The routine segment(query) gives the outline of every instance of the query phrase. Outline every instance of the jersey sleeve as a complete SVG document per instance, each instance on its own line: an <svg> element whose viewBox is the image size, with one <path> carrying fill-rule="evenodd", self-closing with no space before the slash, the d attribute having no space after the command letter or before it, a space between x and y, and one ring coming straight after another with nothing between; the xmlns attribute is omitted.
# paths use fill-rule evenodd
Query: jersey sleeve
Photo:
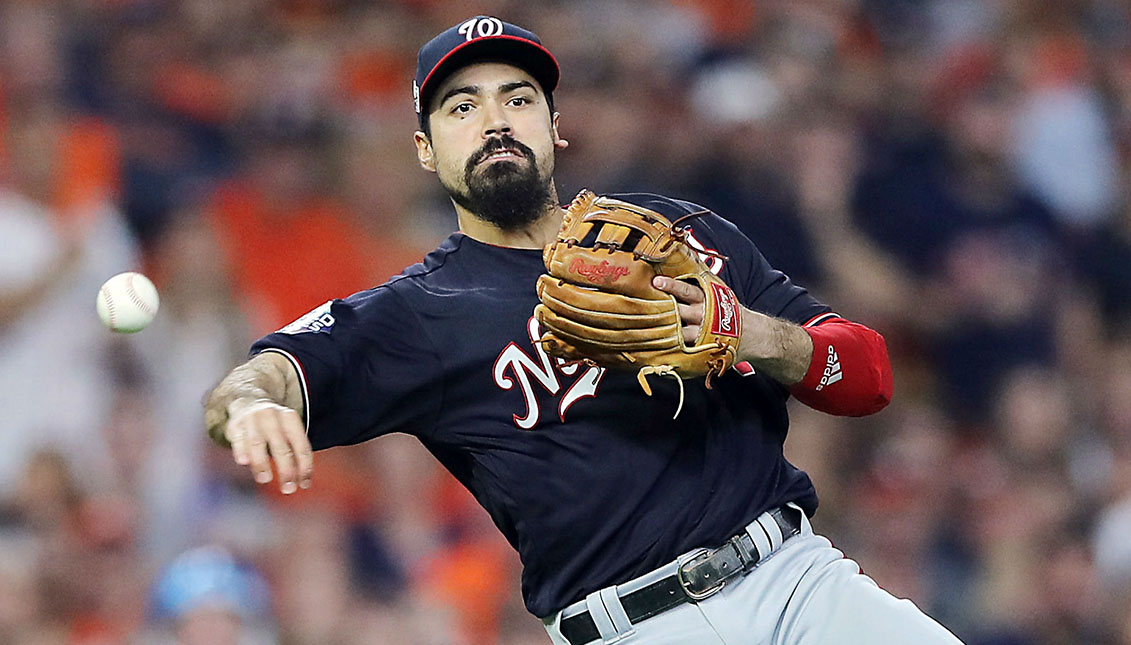
<svg viewBox="0 0 1131 645"><path fill-rule="evenodd" d="M342 299L330 301L280 330L253 343L251 354L274 350L286 356L299 372L303 393L304 419L313 449L352 444L392 432L415 434L427 431L435 421L441 396L439 356L413 312L401 296L386 285Z"/></svg>

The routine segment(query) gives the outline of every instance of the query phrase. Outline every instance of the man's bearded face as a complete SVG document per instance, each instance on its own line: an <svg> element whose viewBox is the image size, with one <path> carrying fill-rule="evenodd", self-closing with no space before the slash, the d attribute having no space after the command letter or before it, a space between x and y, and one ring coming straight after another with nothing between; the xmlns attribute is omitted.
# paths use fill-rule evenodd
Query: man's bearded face
<svg viewBox="0 0 1131 645"><path fill-rule="evenodd" d="M445 189L457 203L482 219L506 231L517 230L539 218L551 202L550 180L540 174L534 151L507 134L497 138L488 139L483 147L470 156L464 169L462 187L444 185Z"/></svg>

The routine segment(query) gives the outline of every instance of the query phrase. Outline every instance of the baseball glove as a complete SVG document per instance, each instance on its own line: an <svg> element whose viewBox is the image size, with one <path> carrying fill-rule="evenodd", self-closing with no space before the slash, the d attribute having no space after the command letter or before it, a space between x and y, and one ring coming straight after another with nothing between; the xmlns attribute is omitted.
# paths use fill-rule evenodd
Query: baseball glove
<svg viewBox="0 0 1131 645"><path fill-rule="evenodd" d="M735 361L741 327L740 305L732 290L706 267L698 252L687 243L688 231L678 223L708 211L689 214L674 221L645 208L583 190L568 207L556 240L544 249L543 260L548 272L539 278L536 289L541 303L535 307L535 316L545 329L540 341L548 354L571 361L585 361L612 368L637 369L639 383L647 395L652 393L646 377L651 374L674 377L680 384L680 409L683 397L682 379L704 376L709 389L712 377L721 376ZM652 279L659 274L699 285L705 294L704 321L694 345L686 345L676 298L652 286Z"/></svg>

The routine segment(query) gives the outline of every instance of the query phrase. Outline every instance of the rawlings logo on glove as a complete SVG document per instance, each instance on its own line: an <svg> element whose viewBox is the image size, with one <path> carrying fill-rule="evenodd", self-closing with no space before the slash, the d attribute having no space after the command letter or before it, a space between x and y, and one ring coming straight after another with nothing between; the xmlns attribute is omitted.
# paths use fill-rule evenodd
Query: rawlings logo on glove
<svg viewBox="0 0 1131 645"><path fill-rule="evenodd" d="M628 267L610 265L609 261L604 261L598 265L586 264L582 258L574 258L569 267L570 272L585 278L590 282L594 284L610 284L615 281L620 277L628 275L629 271Z"/></svg>
<svg viewBox="0 0 1131 645"><path fill-rule="evenodd" d="M712 333L740 339L741 318L738 312L738 304L737 299L732 290L723 283L713 282L709 284L713 295L718 304L714 311L715 315L712 319Z"/></svg>
<svg viewBox="0 0 1131 645"><path fill-rule="evenodd" d="M714 274L687 243L688 230L677 226L681 220L705 213L694 213L673 222L660 214L640 206L582 191L569 206L556 240L544 249L543 260L548 272L539 278L536 289L541 303L535 307L535 316L546 331L540 341L548 354L569 360L585 361L607 367L637 370L640 385L649 396L652 392L646 378L650 374L673 377L680 383L682 407L682 379L705 376L707 387L733 365L741 332L741 309L733 291ZM690 282L704 290L704 323L694 345L685 344L676 298L652 286L653 277L660 275Z"/></svg>

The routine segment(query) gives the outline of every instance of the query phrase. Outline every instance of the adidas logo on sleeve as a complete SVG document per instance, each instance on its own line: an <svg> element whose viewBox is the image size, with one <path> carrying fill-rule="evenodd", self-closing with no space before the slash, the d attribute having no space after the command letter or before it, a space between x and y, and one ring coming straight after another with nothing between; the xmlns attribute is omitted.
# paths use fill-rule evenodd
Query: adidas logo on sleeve
<svg viewBox="0 0 1131 645"><path fill-rule="evenodd" d="M843 374L839 360L839 356L832 345L829 345L826 366L819 384L815 388L816 391L820 391L826 387L839 381L843 378Z"/></svg>

